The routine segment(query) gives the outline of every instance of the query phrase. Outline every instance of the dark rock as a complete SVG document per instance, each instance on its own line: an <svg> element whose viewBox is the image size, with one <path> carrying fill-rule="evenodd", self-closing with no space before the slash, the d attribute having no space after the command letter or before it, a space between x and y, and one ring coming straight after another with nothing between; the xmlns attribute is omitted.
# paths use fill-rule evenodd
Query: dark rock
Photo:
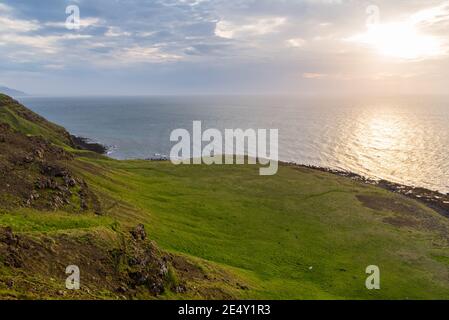
<svg viewBox="0 0 449 320"><path fill-rule="evenodd" d="M100 144L91 142L86 138L74 136L72 134L71 139L75 147L81 150L86 150L101 154L105 154L108 150L108 148Z"/></svg>
<svg viewBox="0 0 449 320"><path fill-rule="evenodd" d="M141 271L135 271L137 272L133 272L129 273L129 277L130 277L132 281L134 286L139 286L147 284L148 276L148 275Z"/></svg>
<svg viewBox="0 0 449 320"><path fill-rule="evenodd" d="M66 185L66 186L70 187L74 187L76 184L76 180L68 175L66 176L64 176L64 181Z"/></svg>
<svg viewBox="0 0 449 320"><path fill-rule="evenodd" d="M152 294L156 295L160 295L164 293L165 291L165 289L162 281L157 281L149 284L149 290Z"/></svg>
<svg viewBox="0 0 449 320"><path fill-rule="evenodd" d="M20 240L19 236L15 235L10 227L5 228L0 228L0 242L1 242L7 245L6 254L3 258L3 263L7 266L15 268L20 268L24 265L21 257L19 248Z"/></svg>
<svg viewBox="0 0 449 320"><path fill-rule="evenodd" d="M9 289L12 289L14 286L14 281L12 279L8 279L10 280L7 280L6 284Z"/></svg>
<svg viewBox="0 0 449 320"><path fill-rule="evenodd" d="M140 224L137 226L130 232L134 239L138 241L141 240L146 240L147 236L145 229L145 226L142 224Z"/></svg>
<svg viewBox="0 0 449 320"><path fill-rule="evenodd" d="M5 265L14 268L21 268L23 265L23 261L17 249L18 248L13 248L9 247L7 251L8 251L8 254L6 256L4 261Z"/></svg>
<svg viewBox="0 0 449 320"><path fill-rule="evenodd" d="M66 294L66 292L62 290L60 290L56 293L60 296L65 296Z"/></svg>
<svg viewBox="0 0 449 320"><path fill-rule="evenodd" d="M185 285L181 284L182 285L175 286L173 289L174 292L180 294L187 292L187 289Z"/></svg>
<svg viewBox="0 0 449 320"><path fill-rule="evenodd" d="M128 288L124 285L123 285L116 289L116 292L120 293L124 294L122 293L126 293L128 292Z"/></svg>
<svg viewBox="0 0 449 320"><path fill-rule="evenodd" d="M168 274L168 267L166 263L165 262L161 262L160 264L159 275L162 277L166 277Z"/></svg>
<svg viewBox="0 0 449 320"><path fill-rule="evenodd" d="M56 165L44 164L43 164L41 168L41 173L47 176L54 177L63 177L69 175L68 171L64 168Z"/></svg>
<svg viewBox="0 0 449 320"><path fill-rule="evenodd" d="M7 227L5 228L1 228L0 231L0 241L8 245L9 246L17 246L19 242L19 237L14 234L11 227Z"/></svg>
<svg viewBox="0 0 449 320"><path fill-rule="evenodd" d="M84 198L80 198L80 206L82 210L88 210L88 208L89 208L87 203L85 199Z"/></svg>
<svg viewBox="0 0 449 320"><path fill-rule="evenodd" d="M34 160L34 158L30 155L26 155L23 160L24 163L28 164L33 162Z"/></svg>
<svg viewBox="0 0 449 320"><path fill-rule="evenodd" d="M239 284L236 285L242 290L249 290L249 287L245 285Z"/></svg>
<svg viewBox="0 0 449 320"><path fill-rule="evenodd" d="M44 157L44 151L41 149L36 149L34 152L35 156L39 159L43 159Z"/></svg>

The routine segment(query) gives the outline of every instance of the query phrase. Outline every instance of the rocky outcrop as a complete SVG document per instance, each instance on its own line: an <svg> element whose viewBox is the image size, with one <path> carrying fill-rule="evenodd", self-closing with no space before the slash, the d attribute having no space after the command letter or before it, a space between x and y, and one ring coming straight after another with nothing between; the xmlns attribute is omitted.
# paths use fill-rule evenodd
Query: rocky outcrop
<svg viewBox="0 0 449 320"><path fill-rule="evenodd" d="M145 229L145 226L142 224L140 224L137 226L130 232L135 241L142 241L146 240L147 236Z"/></svg>
<svg viewBox="0 0 449 320"><path fill-rule="evenodd" d="M108 150L109 149L105 146L101 144L89 141L89 139L72 135L70 136L72 141L72 142L75 147L81 150L86 150L94 152L100 154L106 154Z"/></svg>
<svg viewBox="0 0 449 320"><path fill-rule="evenodd" d="M87 184L81 177L77 177L71 170L69 164L75 158L71 153L39 136L27 136L15 130L5 123L0 123L0 177L3 182L0 186L0 205L7 207L26 206L46 210L59 210L64 208L73 212L92 210L100 215L101 211L100 203L94 193L90 191Z"/></svg>
<svg viewBox="0 0 449 320"><path fill-rule="evenodd" d="M139 240L134 238L134 231L139 229L139 234L143 235L144 230L143 225L139 225L120 240L112 241L118 234L106 236L108 240L103 242L88 235L80 235L79 238L62 235L50 238L44 235L38 238L14 233L11 228L0 228L0 266L8 267L16 273L25 271L29 274L37 275L41 279L48 279L49 284L56 283L45 288L46 292L51 296L63 298L70 298L76 296L90 295L94 292L107 292L111 295L124 299L130 299L138 295L148 297L157 297L168 291L176 293L184 293L188 291L183 275L182 270L177 270L171 262L174 258L164 253L152 242L139 236ZM68 265L77 265L81 273L81 291L71 291L64 290L66 275L65 270ZM29 285L28 281L20 282L8 278L7 282L11 284L12 289ZM176 257L179 266L184 266L190 264L180 257ZM179 279L173 282L173 274L180 274ZM43 289L29 288L31 292ZM206 275L202 274L198 277L204 279Z"/></svg>

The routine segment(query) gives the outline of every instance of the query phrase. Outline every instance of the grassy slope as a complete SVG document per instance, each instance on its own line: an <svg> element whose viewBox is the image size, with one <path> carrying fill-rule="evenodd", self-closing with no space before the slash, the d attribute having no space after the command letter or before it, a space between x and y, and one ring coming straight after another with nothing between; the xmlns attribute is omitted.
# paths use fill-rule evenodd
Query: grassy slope
<svg viewBox="0 0 449 320"><path fill-rule="evenodd" d="M115 231L132 227L141 222L145 223L151 239L156 241L162 249L187 256L203 268L211 271L211 275L206 281L192 280L195 286L205 288L212 282L234 297L249 298L362 298L421 298L449 298L449 259L448 238L449 222L420 204L374 187L359 184L347 179L311 170L281 166L279 174L273 177L260 177L255 166L174 166L168 162L117 161L78 151L79 158L70 164L73 170L84 177L99 196L105 210L104 216L99 217L90 212L75 214L63 212L42 212L31 209L0 209L0 226L12 226L14 231L28 235L47 243L47 238L69 237L71 246L83 246L85 236L107 248L120 238ZM0 271L0 297L6 295L17 297L48 297L45 292L48 286L58 289L60 285L41 277L43 273L19 272L2 267ZM20 106L11 105L7 108L0 108L0 119L24 134L40 135L69 150L60 128L31 115L22 116ZM365 268L372 264L379 265L382 273L382 291L369 291L365 289ZM18 284L23 278L34 294L7 291L1 283L12 275ZM208 296L190 291L180 295L168 292L164 298L192 298ZM99 290L81 298L108 298L116 295ZM374 209L369 208L356 198L361 195L368 196L375 204ZM250 290L237 290L230 283L243 283ZM65 261L63 256L58 258L63 266ZM215 276L222 277L219 281L214 281ZM223 277L222 269L229 272ZM0 101L7 98L0 95Z"/></svg>
<svg viewBox="0 0 449 320"><path fill-rule="evenodd" d="M133 205L138 218L145 221L151 237L163 248L215 262L229 268L244 278L251 288L245 295L251 298L283 298L287 299L332 298L367 298L406 299L449 298L448 221L420 204L374 187L359 184L348 179L306 169L281 166L279 174L273 177L260 177L256 167L244 166L177 166L164 162L124 161L84 159L79 169L89 167L90 172L108 172L103 175L87 174L87 179L101 192ZM365 268L372 264L380 266L382 274L382 288L379 292L365 290ZM356 199L356 195L366 195L380 202L398 203L397 208L381 210L369 209ZM112 207L108 214L126 222L128 217ZM414 223L401 226L389 221L407 221L413 211Z"/></svg>
<svg viewBox="0 0 449 320"><path fill-rule="evenodd" d="M20 132L27 135L40 136L44 137L53 143L64 148L69 148L70 142L67 133L64 128L49 122L43 118L18 103L5 95L0 94L0 105L3 105L0 109L0 122L9 124L11 127Z"/></svg>

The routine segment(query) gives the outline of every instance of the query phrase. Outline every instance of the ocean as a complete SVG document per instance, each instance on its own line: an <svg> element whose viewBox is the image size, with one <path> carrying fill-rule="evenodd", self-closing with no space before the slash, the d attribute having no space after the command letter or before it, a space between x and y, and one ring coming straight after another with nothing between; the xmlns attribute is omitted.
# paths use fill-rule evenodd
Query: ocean
<svg viewBox="0 0 449 320"><path fill-rule="evenodd" d="M28 97L19 99L23 104L51 121L63 126L73 134L88 138L111 147L110 156L117 159L141 159L150 158L157 154L168 155L173 144L170 140L170 133L175 129L182 128L192 131L192 121L201 120L204 128L231 129L279 129L279 156L280 160L350 171L367 177L427 188L445 193L449 192L449 96L371 97L331 97L253 96L153 96L148 97Z"/></svg>

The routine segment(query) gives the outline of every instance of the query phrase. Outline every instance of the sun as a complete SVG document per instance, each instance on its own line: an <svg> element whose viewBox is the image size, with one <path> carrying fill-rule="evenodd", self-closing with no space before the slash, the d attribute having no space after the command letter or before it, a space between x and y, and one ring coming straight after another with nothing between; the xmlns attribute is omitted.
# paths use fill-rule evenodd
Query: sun
<svg viewBox="0 0 449 320"><path fill-rule="evenodd" d="M376 24L368 26L368 31L349 39L369 46L373 48L380 54L395 58L411 60L421 59L438 56L444 53L441 42L437 37L420 33L413 23L401 22L403 23Z"/></svg>

